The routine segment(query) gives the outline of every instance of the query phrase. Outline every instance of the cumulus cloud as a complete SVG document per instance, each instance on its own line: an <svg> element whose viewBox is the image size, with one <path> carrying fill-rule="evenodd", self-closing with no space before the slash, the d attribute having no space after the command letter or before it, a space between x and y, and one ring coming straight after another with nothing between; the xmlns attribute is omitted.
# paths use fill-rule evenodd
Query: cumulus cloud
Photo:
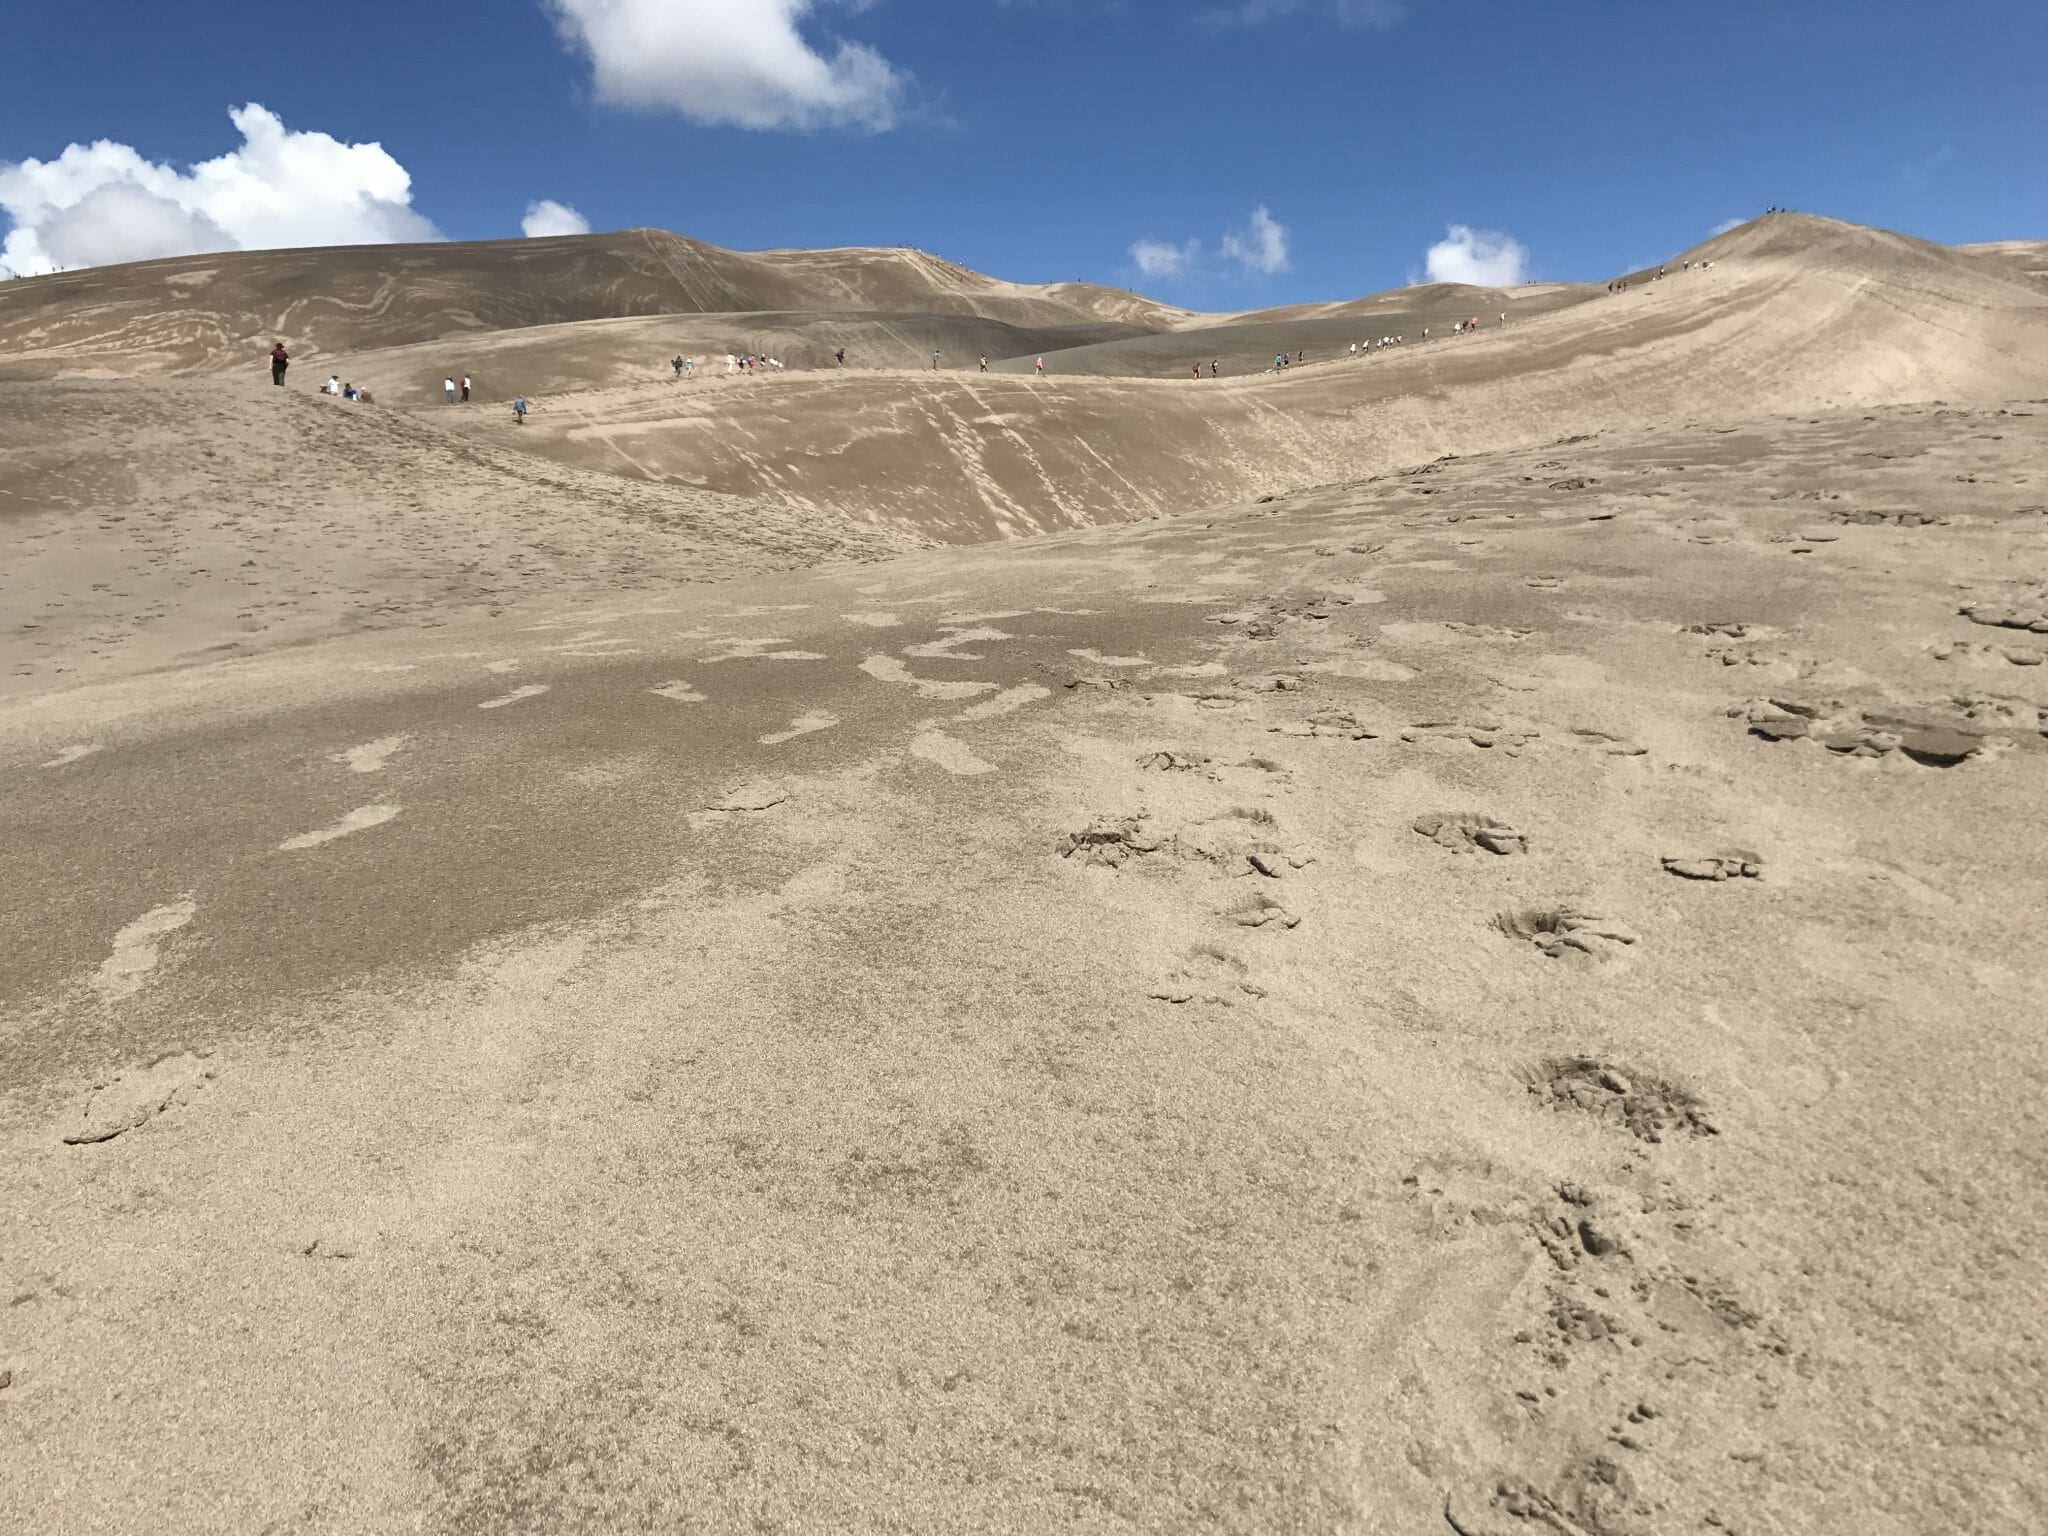
<svg viewBox="0 0 2048 1536"><path fill-rule="evenodd" d="M550 199L541 199L528 204L521 226L522 234L529 239L589 234L590 226L587 218L572 206Z"/></svg>
<svg viewBox="0 0 2048 1536"><path fill-rule="evenodd" d="M1151 280L1171 280L1188 276L1200 263L1201 241L1192 239L1180 245L1150 238L1137 241L1129 249L1130 257L1140 277Z"/></svg>
<svg viewBox="0 0 2048 1536"><path fill-rule="evenodd" d="M1431 246L1426 255L1427 280L1494 288L1515 286L1531 280L1530 254L1522 244L1503 232L1476 229L1459 223L1448 226L1445 239Z"/></svg>
<svg viewBox="0 0 2048 1536"><path fill-rule="evenodd" d="M401 164L376 143L346 144L325 133L292 131L260 104L250 103L228 114L243 141L238 148L184 170L147 160L132 147L106 140L70 145L56 159L0 162L0 210L11 225L0 250L0 275L28 275L52 270L219 250L426 240L439 237L431 223L410 208L410 177Z"/></svg>
<svg viewBox="0 0 2048 1536"><path fill-rule="evenodd" d="M1255 207L1246 229L1225 234L1222 243L1223 256L1241 266L1246 275L1273 275L1289 270L1289 237L1287 229L1275 221L1266 206Z"/></svg>
<svg viewBox="0 0 2048 1536"><path fill-rule="evenodd" d="M807 37L803 24L822 8L864 9L871 0L544 0L565 40L590 58L599 99L623 106L671 110L699 123L766 129L849 127L880 131L893 127L903 112L910 79L869 46L840 39Z"/></svg>
<svg viewBox="0 0 2048 1536"><path fill-rule="evenodd" d="M1408 7L1397 0L1238 0L1238 3L1209 10L1201 15L1204 25L1217 29L1238 26L1256 26L1298 15L1310 15L1326 17L1345 27L1361 29L1386 29L1405 19Z"/></svg>

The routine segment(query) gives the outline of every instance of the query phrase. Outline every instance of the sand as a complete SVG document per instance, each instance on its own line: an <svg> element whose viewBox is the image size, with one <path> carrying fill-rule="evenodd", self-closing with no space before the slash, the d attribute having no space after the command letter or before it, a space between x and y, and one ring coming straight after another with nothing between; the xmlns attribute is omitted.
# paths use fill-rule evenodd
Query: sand
<svg viewBox="0 0 2048 1536"><path fill-rule="evenodd" d="M1473 384L1613 421L1517 444L1326 446L1398 461L1337 484L1267 448L1258 499L990 544L877 548L872 520L602 471L409 409L320 463L534 499L326 505L342 533L284 532L272 595L308 561L361 562L361 594L294 597L286 625L207 658L225 588L91 521L142 514L144 482L35 438L79 547L23 588L65 626L94 560L156 573L154 622L102 594L111 639L8 633L15 696L0 706L0 1036L10 1068L0 1150L0 1446L10 1524L49 1530L1572 1532L2025 1530L2044 1523L2044 1100L2037 1046L2048 635L2048 386L1986 338L1938 355L1905 280L1852 295L1841 364L1789 331L1758 397L1856 390L1852 408L1628 405L1585 360ZM261 455L260 428L350 432L339 407L223 385L182 415L191 445ZM1627 330L1585 304L1619 369L1697 371L1682 327ZM198 382L10 385L22 412L175 398ZM462 559L498 560L490 600L445 596ZM695 508L689 541L654 542L659 507ZM1441 431L1495 431L1447 388ZM1337 435L1307 407L1274 443ZM222 493L183 489L174 530Z"/></svg>

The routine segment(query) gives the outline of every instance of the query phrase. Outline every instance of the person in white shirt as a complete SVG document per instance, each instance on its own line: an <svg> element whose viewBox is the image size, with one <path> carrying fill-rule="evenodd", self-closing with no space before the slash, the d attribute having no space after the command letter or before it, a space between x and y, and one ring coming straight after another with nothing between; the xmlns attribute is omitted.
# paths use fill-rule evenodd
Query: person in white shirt
<svg viewBox="0 0 2048 1536"><path fill-rule="evenodd" d="M337 375L331 377L323 387L323 393L333 396L339 396L342 392L342 384Z"/></svg>
<svg viewBox="0 0 2048 1536"><path fill-rule="evenodd" d="M457 388L454 378L444 378L444 389L446 397L448 403L453 404L457 402Z"/></svg>

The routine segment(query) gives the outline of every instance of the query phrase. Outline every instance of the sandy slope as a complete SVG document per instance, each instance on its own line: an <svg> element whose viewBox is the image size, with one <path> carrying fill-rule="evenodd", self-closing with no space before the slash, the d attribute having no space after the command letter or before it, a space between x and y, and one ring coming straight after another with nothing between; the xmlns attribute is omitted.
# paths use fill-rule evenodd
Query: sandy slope
<svg viewBox="0 0 2048 1536"><path fill-rule="evenodd" d="M2032 1430L2043 1414L2044 1086L2030 1017L2048 979L2031 931L2048 893L2040 840L2044 636L1984 621L2040 617L2048 409L2013 405L1618 431L1232 511L562 612L352 639L66 693L1 713L5 1035L0 1450L18 1523L45 1530L1359 1531L1468 1533L2031 1529L2048 1511Z"/></svg>
<svg viewBox="0 0 2048 1536"><path fill-rule="evenodd" d="M1261 377L1168 381L905 372L662 382L573 391L555 398L522 445L580 465L780 499L958 540L1012 535L1190 508L1369 474L1443 454L1487 451L1615 425L1934 399L1983 401L2048 392L2048 296L1977 261L1921 242L1810 218L1780 215L1710 243L1697 253L1715 265L1466 336ZM488 433L495 423L482 417L463 425Z"/></svg>
<svg viewBox="0 0 2048 1536"><path fill-rule="evenodd" d="M921 541L831 516L685 488L630 482L514 452L504 440L466 440L427 417L239 381L0 384L0 414L16 447L0 463L0 693L40 689L98 676L239 654L367 627L436 625L548 598L643 592L774 569L901 552Z"/></svg>

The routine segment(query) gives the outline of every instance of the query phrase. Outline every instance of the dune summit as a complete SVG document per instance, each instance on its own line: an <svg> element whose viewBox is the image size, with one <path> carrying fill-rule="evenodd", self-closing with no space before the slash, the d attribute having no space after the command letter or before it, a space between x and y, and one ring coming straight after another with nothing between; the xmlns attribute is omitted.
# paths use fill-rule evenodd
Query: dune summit
<svg viewBox="0 0 2048 1536"><path fill-rule="evenodd" d="M0 285L0 782L0 1038L8 1064L0 1202L0 1447L17 1524L63 1530L1623 1533L2032 1529L2044 1518L2044 1099L2036 1047L2048 744L2048 302L2030 245L1955 250L1824 220L1774 214L1629 285L1405 292L1260 316L1194 316L1104 289L1022 289L907 252L730 254L651 232L490 246L235 254ZM372 387L370 407L317 396L330 372ZM725 351L758 349L786 366L726 378ZM285 389L262 371L277 335L296 350Z"/></svg>

